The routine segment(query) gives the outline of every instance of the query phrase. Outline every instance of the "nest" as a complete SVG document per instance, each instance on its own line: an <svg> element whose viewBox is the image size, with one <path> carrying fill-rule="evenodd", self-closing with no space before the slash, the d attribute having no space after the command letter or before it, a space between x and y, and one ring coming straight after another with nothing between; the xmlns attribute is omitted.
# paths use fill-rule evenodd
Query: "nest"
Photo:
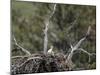
<svg viewBox="0 0 100 75"><path fill-rule="evenodd" d="M66 63L65 64L65 59L64 54L58 53L60 54L55 54L54 56L52 55L51 55L47 54L49 55L39 54L34 54L30 56L25 56L19 57L21 56L14 58L12 58L11 70L11 74L14 75L19 74L23 74L38 73L53 72L68 71L69 69Z"/></svg>

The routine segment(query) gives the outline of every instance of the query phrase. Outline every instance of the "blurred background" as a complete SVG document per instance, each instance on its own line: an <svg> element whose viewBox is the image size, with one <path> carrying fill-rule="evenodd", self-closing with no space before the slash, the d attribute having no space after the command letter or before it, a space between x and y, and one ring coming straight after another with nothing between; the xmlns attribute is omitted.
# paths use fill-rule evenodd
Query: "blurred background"
<svg viewBox="0 0 100 75"><path fill-rule="evenodd" d="M80 5L62 4L57 4L55 12L53 16L50 20L50 22L48 32L48 50L52 44L54 47L54 52L61 52L65 54L68 53L68 52L70 48L70 44L74 45L73 46L83 37L84 37L88 29L88 26L91 26L91 32L90 34L85 41L81 44L81 48L82 48L91 53L96 53L96 6ZM11 48L12 56L19 55L25 55L15 44L15 42L13 38L14 35L16 39L18 44L32 53L43 52L44 34L43 30L45 29L45 22L53 11L54 4L52 3L48 3L30 2L21 2L13 0L12 0L11 7L11 31L12 35L11 44ZM78 52L74 54L73 59L74 62L79 68L84 67L86 68L84 69L95 69L96 67L96 56L91 56L91 60L92 61L88 62L88 55L82 52Z"/></svg>

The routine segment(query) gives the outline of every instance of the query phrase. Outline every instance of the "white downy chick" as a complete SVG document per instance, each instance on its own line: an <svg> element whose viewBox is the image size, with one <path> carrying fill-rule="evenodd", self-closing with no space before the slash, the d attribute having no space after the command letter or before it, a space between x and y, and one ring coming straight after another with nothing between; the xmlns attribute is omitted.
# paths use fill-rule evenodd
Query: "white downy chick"
<svg viewBox="0 0 100 75"><path fill-rule="evenodd" d="M50 54L54 56L53 47L52 45L48 51L48 54Z"/></svg>

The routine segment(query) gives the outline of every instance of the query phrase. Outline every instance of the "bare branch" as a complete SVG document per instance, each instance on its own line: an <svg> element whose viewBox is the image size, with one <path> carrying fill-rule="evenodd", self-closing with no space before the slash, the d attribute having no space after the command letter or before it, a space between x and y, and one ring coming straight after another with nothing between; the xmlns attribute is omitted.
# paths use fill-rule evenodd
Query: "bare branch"
<svg viewBox="0 0 100 75"><path fill-rule="evenodd" d="M87 54L88 54L89 58L89 63L91 59L90 60L90 56L95 55L97 54L93 53L90 53L85 50L81 48L78 49L78 50L83 52Z"/></svg>
<svg viewBox="0 0 100 75"><path fill-rule="evenodd" d="M20 47L22 51L29 55L31 55L31 53L27 50L23 48L23 47L18 44L14 36L13 35L14 42L15 40L15 45L19 47L19 49Z"/></svg>
<svg viewBox="0 0 100 75"><path fill-rule="evenodd" d="M54 4L53 11L50 16L49 19L52 18L52 17L54 14L55 13L57 4Z"/></svg>
<svg viewBox="0 0 100 75"><path fill-rule="evenodd" d="M53 11L49 17L46 21L45 23L44 36L44 54L48 53L47 52L48 39L48 35L47 34L49 33L47 33L50 21L50 20L55 12L56 8L56 3L53 8Z"/></svg>
<svg viewBox="0 0 100 75"><path fill-rule="evenodd" d="M91 25L90 27L89 25L88 30L86 34L86 38L90 33L91 29Z"/></svg>
<svg viewBox="0 0 100 75"><path fill-rule="evenodd" d="M28 57L29 58L34 57L41 56L41 54L36 53L34 54L21 56L14 56L10 57L13 59L20 58Z"/></svg>
<svg viewBox="0 0 100 75"><path fill-rule="evenodd" d="M89 56L92 55L92 54L81 48L80 48L76 50L79 50L89 55Z"/></svg>
<svg viewBox="0 0 100 75"><path fill-rule="evenodd" d="M80 46L81 44L86 38L85 37L81 39L73 48L73 50L77 50Z"/></svg>
<svg viewBox="0 0 100 75"><path fill-rule="evenodd" d="M90 33L91 27L89 26L87 31L86 36L81 39L79 41L73 48L72 50L75 50L79 48L81 44L86 38L87 35L91 34Z"/></svg>
<svg viewBox="0 0 100 75"><path fill-rule="evenodd" d="M73 47L71 43L71 51L68 56L66 60L66 63L70 66L72 65L70 63L69 65L70 61L72 64L73 66L72 60L71 60L74 53L74 51L78 50L82 51L89 55L89 59L90 61L90 56L93 55L81 48L79 49L79 48L82 43L90 33L91 27L89 26L87 31L86 36L79 40L79 42L74 46ZM73 67L74 66L71 67L72 69Z"/></svg>
<svg viewBox="0 0 100 75"><path fill-rule="evenodd" d="M27 57L29 56L12 56L11 59L22 58Z"/></svg>

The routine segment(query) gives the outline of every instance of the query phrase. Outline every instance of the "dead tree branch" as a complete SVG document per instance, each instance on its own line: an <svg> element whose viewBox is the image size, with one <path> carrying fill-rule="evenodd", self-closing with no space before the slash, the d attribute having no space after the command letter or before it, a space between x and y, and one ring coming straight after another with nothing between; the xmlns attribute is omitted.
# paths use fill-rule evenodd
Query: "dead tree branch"
<svg viewBox="0 0 100 75"><path fill-rule="evenodd" d="M91 61L91 58L90 57L93 55L97 55L94 53L90 53L85 50L81 48L78 49L78 50L83 52L87 54L88 54L89 58L88 63L89 62Z"/></svg>
<svg viewBox="0 0 100 75"><path fill-rule="evenodd" d="M27 57L25 56L15 56L11 57L13 59L20 58Z"/></svg>
<svg viewBox="0 0 100 75"><path fill-rule="evenodd" d="M89 26L87 31L86 36L79 40L79 42L74 46L71 45L71 51L68 56L66 60L66 62L70 68L73 68L74 67L73 64L72 60L71 60L74 53L74 51L79 50L79 51L83 51L85 53L89 55L89 59L90 61L90 56L96 54L94 53L90 53L85 50L81 48L79 48L82 43L90 33L91 27Z"/></svg>
<svg viewBox="0 0 100 75"><path fill-rule="evenodd" d="M13 35L13 37L16 47L17 45L20 49L21 48L22 51L28 55L32 55L31 54L28 50L25 49L17 43L16 39Z"/></svg>
<svg viewBox="0 0 100 75"><path fill-rule="evenodd" d="M53 11L50 15L48 19L47 19L45 23L44 36L44 54L48 53L47 52L48 39L48 35L47 31L48 33L48 29L50 21L50 20L54 14L56 9L56 3L53 8Z"/></svg>

